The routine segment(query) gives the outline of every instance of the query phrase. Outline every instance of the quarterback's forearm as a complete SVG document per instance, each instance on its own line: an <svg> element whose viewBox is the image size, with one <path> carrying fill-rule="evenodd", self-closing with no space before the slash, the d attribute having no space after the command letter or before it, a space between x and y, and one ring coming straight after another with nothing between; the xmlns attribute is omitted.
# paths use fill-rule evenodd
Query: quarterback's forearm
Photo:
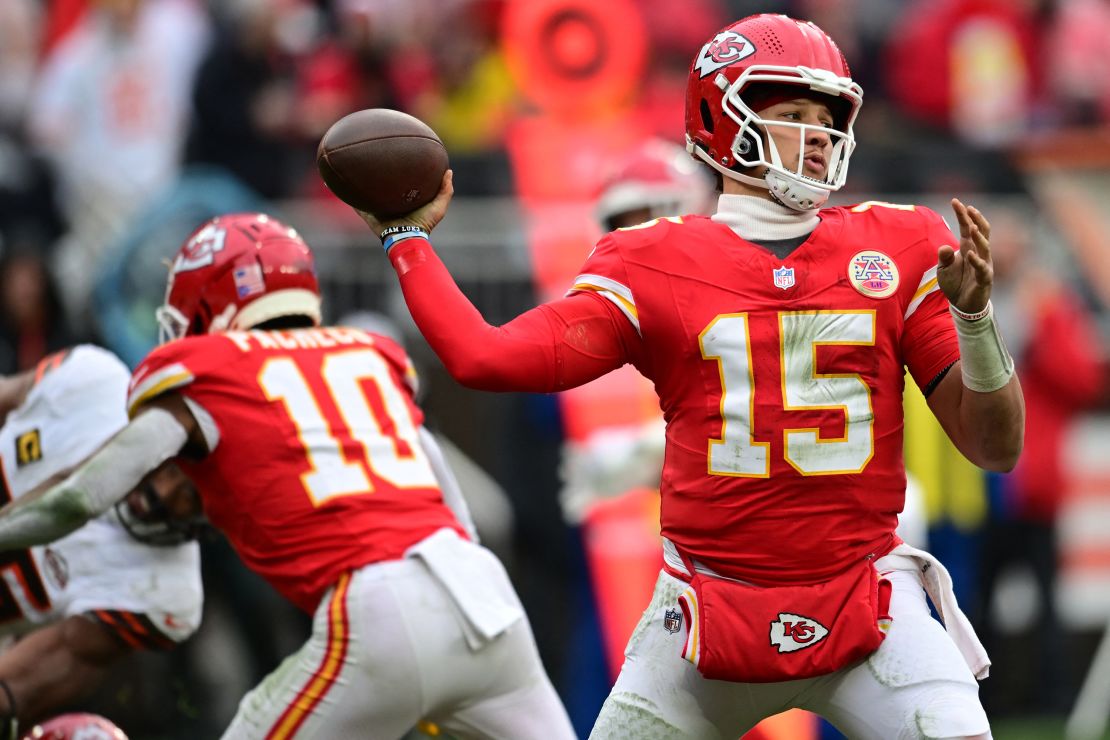
<svg viewBox="0 0 1110 740"><path fill-rule="evenodd" d="M958 363L941 382L928 401L955 445L965 457L981 468L996 472L1009 472L1016 464L1023 446L1025 427L1025 408L1019 380L1016 374L1001 388L988 392L980 392L968 389L962 381Z"/></svg>
<svg viewBox="0 0 1110 740"><path fill-rule="evenodd" d="M463 385L484 390L543 392L559 391L588 382L624 364L627 353L620 323L605 306L605 300L590 296L577 295L544 304L499 327L490 326L460 290L426 239L410 238L391 248L389 257L398 274L404 298L419 329L452 376Z"/></svg>
<svg viewBox="0 0 1110 740"><path fill-rule="evenodd" d="M0 509L0 550L20 548L53 541L77 529L90 519L105 512L117 501L135 488L145 475L179 452L187 440L187 432L171 413L159 408L152 408L138 416L63 481L28 494Z"/></svg>
<svg viewBox="0 0 1110 740"><path fill-rule="evenodd" d="M980 393L964 388L961 409L964 428L975 449L980 467L997 472L1009 472L1016 464L1023 448L1025 425L1025 409L1019 381L1016 373L1002 389L987 393Z"/></svg>

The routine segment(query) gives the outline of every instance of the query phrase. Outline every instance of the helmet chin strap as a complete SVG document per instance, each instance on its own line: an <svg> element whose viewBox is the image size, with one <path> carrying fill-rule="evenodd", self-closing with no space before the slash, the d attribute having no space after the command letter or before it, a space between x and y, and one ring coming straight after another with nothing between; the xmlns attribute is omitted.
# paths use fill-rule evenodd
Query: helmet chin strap
<svg viewBox="0 0 1110 740"><path fill-rule="evenodd" d="M724 176L749 185L766 189L770 192L773 199L785 207L801 212L818 209L828 200L829 191L806 184L799 176L787 176L769 169L762 178L744 174L724 166L713 159L700 147L696 145L688 138L686 150L703 161ZM777 160L777 150L772 154Z"/></svg>
<svg viewBox="0 0 1110 740"><path fill-rule="evenodd" d="M728 177L752 186L768 190L775 201L792 210L804 212L820 208L828 199L829 195L828 191L810 186L796 178L786 176L768 169L765 175L760 178L732 171L726 173Z"/></svg>
<svg viewBox="0 0 1110 740"><path fill-rule="evenodd" d="M818 208L828 200L828 191L806 185L801 175L794 175L768 168L763 178L765 187L769 190L773 198L782 205L793 210L804 212ZM766 147L774 166L784 170L774 137L770 135L767 126L761 126ZM799 160L801 155L799 150Z"/></svg>
<svg viewBox="0 0 1110 740"><path fill-rule="evenodd" d="M794 210L802 212L818 209L828 200L829 192L823 189L814 187L805 183L800 178L782 175L769 169L764 177L764 185L770 192L773 198L783 205Z"/></svg>

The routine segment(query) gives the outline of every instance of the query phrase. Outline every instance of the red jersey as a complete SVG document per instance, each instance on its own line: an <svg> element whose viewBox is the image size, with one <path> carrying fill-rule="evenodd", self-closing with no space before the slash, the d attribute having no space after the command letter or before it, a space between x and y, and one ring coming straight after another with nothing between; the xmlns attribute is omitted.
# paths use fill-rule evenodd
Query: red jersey
<svg viewBox="0 0 1110 740"><path fill-rule="evenodd" d="M341 573L372 562L402 557L407 548L440 528L450 527L467 536L444 501L433 471L417 437L423 415L412 399L415 373L403 349L386 338L354 329L323 328L288 331L252 331L189 337L160 346L144 359L132 378L128 401L129 412L163 393L174 391L203 408L214 422L216 434L206 433L212 451L199 462L178 460L198 488L210 523L224 532L244 562L298 606L310 612Z"/></svg>
<svg viewBox="0 0 1110 740"><path fill-rule="evenodd" d="M571 292L594 291L617 306L637 330L642 342L632 361L654 383L667 424L666 456L661 479L663 536L717 573L760 584L823 581L868 554L889 551L905 491L902 439L904 366L922 387L959 358L954 328L936 278L937 247L959 243L938 215L925 208L867 203L853 207L822 209L820 226L785 259L741 238L725 225L701 217L663 219L606 236L590 255Z"/></svg>

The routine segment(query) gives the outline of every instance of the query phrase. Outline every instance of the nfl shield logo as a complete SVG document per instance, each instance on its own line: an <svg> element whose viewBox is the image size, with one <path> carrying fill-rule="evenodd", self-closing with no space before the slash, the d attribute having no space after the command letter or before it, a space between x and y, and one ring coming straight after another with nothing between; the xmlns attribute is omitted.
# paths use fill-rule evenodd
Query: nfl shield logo
<svg viewBox="0 0 1110 740"><path fill-rule="evenodd" d="M665 630L670 633L674 633L678 631L681 625L682 619L682 615L680 611L675 609L668 609L665 613L663 624Z"/></svg>
<svg viewBox="0 0 1110 740"><path fill-rule="evenodd" d="M780 289L785 290L795 285L794 267L788 268L784 266L779 266L781 267L773 270L774 285Z"/></svg>

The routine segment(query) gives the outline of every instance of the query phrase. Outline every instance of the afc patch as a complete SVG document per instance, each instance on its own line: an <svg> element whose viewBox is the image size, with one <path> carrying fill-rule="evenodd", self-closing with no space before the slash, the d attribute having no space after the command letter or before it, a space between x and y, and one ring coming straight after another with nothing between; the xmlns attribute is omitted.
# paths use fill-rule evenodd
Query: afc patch
<svg viewBox="0 0 1110 740"><path fill-rule="evenodd" d="M864 250L851 257L847 267L848 278L855 289L863 295L872 298L886 298L897 290L899 283L899 273L896 265L892 259L883 253L873 250Z"/></svg>
<svg viewBox="0 0 1110 740"><path fill-rule="evenodd" d="M813 619L798 615L787 613L778 613L778 621L770 622L770 641L772 645L777 646L779 653L792 652L813 646L821 641L828 635L829 631L825 626Z"/></svg>
<svg viewBox="0 0 1110 740"><path fill-rule="evenodd" d="M18 436L15 441L17 466L20 467L41 460L43 455L40 432L37 428Z"/></svg>
<svg viewBox="0 0 1110 740"><path fill-rule="evenodd" d="M674 609L668 609L665 613L663 623L664 629L669 633L676 633L680 629L682 622L682 614L680 610Z"/></svg>
<svg viewBox="0 0 1110 740"><path fill-rule="evenodd" d="M783 290L789 289L795 285L795 272L793 267L788 268L784 265L777 268L773 269L773 281L775 286Z"/></svg>

